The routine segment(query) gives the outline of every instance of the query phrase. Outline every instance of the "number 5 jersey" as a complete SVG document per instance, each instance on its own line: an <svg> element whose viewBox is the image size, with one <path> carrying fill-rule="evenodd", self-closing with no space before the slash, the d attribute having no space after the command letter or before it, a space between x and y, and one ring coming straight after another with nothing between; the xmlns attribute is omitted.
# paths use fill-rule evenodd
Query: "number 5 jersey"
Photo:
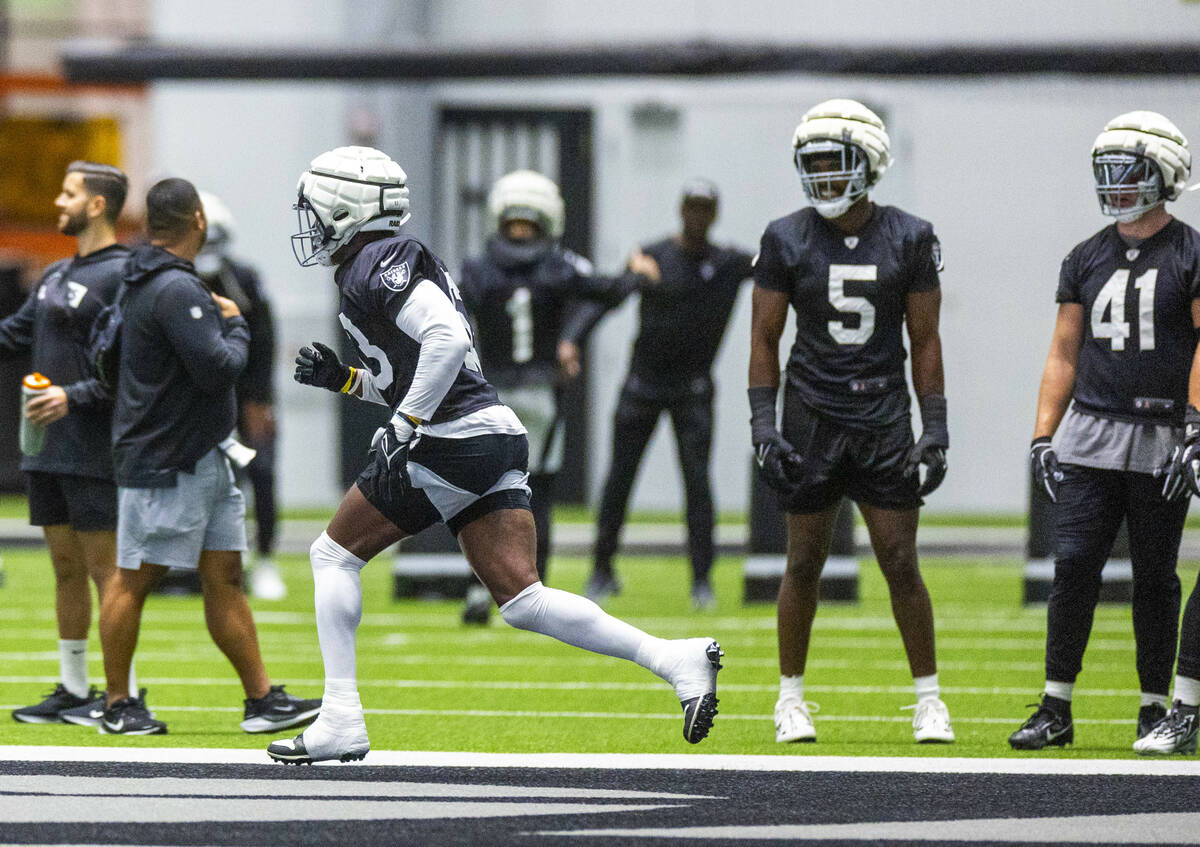
<svg viewBox="0 0 1200 847"><path fill-rule="evenodd" d="M876 205L868 222L854 235L844 234L809 206L770 223L764 233L755 263L755 284L765 289L786 293L796 314L796 333L786 367L787 392L795 392L806 405L824 415L859 429L881 427L909 417L909 397L904 370L906 355L902 331L908 294L938 289L941 266L940 246L930 223L892 206Z"/></svg>

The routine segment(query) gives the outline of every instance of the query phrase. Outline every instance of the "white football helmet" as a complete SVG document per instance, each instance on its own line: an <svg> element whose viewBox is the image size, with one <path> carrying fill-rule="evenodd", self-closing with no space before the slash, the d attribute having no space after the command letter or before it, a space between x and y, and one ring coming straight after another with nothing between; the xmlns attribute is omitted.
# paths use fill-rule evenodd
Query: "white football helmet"
<svg viewBox="0 0 1200 847"><path fill-rule="evenodd" d="M370 147L349 146L333 149L315 158L299 179L297 200L294 206L298 213L299 231L292 236L293 252L301 266L333 264L332 254L347 243L355 234L365 231L388 231L395 233L409 218L409 194L404 170L385 153Z"/></svg>
<svg viewBox="0 0 1200 847"><path fill-rule="evenodd" d="M232 241L236 232L236 223L230 211L220 198L208 191L198 190L207 221L207 234L206 247L223 247Z"/></svg>
<svg viewBox="0 0 1200 847"><path fill-rule="evenodd" d="M1092 150L1093 172L1102 213L1115 218L1120 222L1130 222L1142 216L1149 210L1179 196L1190 175L1191 159L1187 139L1171 121L1161 114L1150 111L1134 111L1120 115L1109 121L1094 143Z"/></svg>
<svg viewBox="0 0 1200 847"><path fill-rule="evenodd" d="M496 181L489 194L488 205L491 228L497 232L505 221L517 219L533 221L539 225L544 236L557 239L562 236L565 220L564 204L556 183L542 174L529 170L518 170L505 175Z"/></svg>
<svg viewBox="0 0 1200 847"><path fill-rule="evenodd" d="M806 198L824 218L836 218L843 214L877 182L891 163L890 141L882 121L874 112L859 102L848 99L831 99L818 104L805 113L795 131L792 142L795 163L800 175ZM817 169L817 161L832 158L838 161L831 170Z"/></svg>

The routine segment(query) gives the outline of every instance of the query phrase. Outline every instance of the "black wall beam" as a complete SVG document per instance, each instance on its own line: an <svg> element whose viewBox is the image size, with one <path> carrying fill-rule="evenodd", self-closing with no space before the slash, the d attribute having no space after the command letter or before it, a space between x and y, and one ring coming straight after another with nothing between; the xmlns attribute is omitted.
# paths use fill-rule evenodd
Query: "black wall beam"
<svg viewBox="0 0 1200 847"><path fill-rule="evenodd" d="M688 76L781 73L842 74L876 76L985 76L1058 73L1091 76L1172 76L1200 74L1200 44L1053 44L1034 46L928 46L919 48L736 44L700 41L680 44L600 45L499 50L495 48L352 51L298 49L212 49L141 43L110 47L68 42L60 58L67 78L74 82L111 83L144 83L156 80L365 80L398 81L585 76L675 75Z"/></svg>

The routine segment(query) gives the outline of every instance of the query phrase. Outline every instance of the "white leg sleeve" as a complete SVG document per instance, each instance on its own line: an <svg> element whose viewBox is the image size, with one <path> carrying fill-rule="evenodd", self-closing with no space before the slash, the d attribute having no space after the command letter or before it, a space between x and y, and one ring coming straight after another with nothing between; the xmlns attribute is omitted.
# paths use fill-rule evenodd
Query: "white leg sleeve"
<svg viewBox="0 0 1200 847"><path fill-rule="evenodd" d="M339 545L323 532L310 548L310 559L314 576L314 597L317 626L326 679L356 680L356 656L355 637L362 613L362 598L360 571L367 564Z"/></svg>
<svg viewBox="0 0 1200 847"><path fill-rule="evenodd" d="M541 582L535 582L501 607L500 612L506 623L516 628L542 633L571 645L594 652L633 661L657 674L661 674L656 665L663 641L607 614L597 605L584 597L544 586Z"/></svg>

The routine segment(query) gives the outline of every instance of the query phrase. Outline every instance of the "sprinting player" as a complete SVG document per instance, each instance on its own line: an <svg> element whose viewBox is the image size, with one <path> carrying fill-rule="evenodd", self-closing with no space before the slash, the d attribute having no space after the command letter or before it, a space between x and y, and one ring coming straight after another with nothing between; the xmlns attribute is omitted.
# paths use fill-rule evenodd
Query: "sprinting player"
<svg viewBox="0 0 1200 847"><path fill-rule="evenodd" d="M794 159L810 206L769 224L755 266L749 384L752 438L762 475L778 492L787 517L787 567L779 590L778 615L781 685L774 715L778 742L815 741L815 728L803 697L803 679L819 584L841 498L847 496L858 504L890 592L893 614L901 634L917 696L912 731L917 742L950 742L955 740L946 706L939 698L931 601L919 570L915 542L921 498L936 489L945 475L948 441L941 344L938 331L941 261L939 244L930 224L897 208L873 204L868 193L890 164L889 140L879 116L855 100L835 99L818 104L804 115L793 137ZM790 306L795 310L797 329L786 368L782 433L776 426L776 397L780 373L778 349ZM906 327L911 344L912 377L924 432L914 445L902 334Z"/></svg>
<svg viewBox="0 0 1200 847"><path fill-rule="evenodd" d="M130 250L117 242L115 227L127 195L128 177L114 166L78 160L69 164L56 202L59 232L77 238L77 255L51 264L20 309L0 323L0 359L32 352L33 369L48 377L54 385L30 401L24 413L34 425L47 427L42 452L21 457L21 468L28 473L30 523L43 529L56 579L55 604L59 637L60 681L48 697L39 703L12 711L14 720L29 723L57 723L65 721L96 725L103 696L87 683L87 639L92 610L89 578L95 585L100 603L115 569L117 506L110 440L111 397L88 370L86 350L90 327L97 314L115 298Z"/></svg>
<svg viewBox="0 0 1200 847"><path fill-rule="evenodd" d="M634 661L672 684L684 710L684 738L695 744L707 735L717 710L716 681L721 648L710 638L663 641L611 617L587 599L545 586L536 578L536 539L527 486L528 444L524 427L483 376L458 288L438 258L422 242L398 232L410 216L405 172L383 152L365 147L340 147L316 157L299 179L297 204L301 228L292 241L300 265L333 265L340 296L340 324L359 348L362 368L343 365L327 347L300 349L296 380L388 405L394 416L376 435L372 458L310 551L315 583L315 612L326 682L320 719L293 740L269 745L269 756L284 763L362 759L370 746L357 687L355 637L362 610L360 571L379 551L441 520L454 532L471 567L493 595L507 624L541 633L578 647Z"/></svg>
<svg viewBox="0 0 1200 847"><path fill-rule="evenodd" d="M287 589L274 559L278 519L275 496L276 419L274 412L274 391L275 331L270 299L256 269L232 255L231 246L237 229L234 218L223 202L214 195L201 190L200 194L208 222L207 240L195 259L196 273L214 293L234 301L247 323L250 339L246 366L237 382L238 432L245 444L257 452L244 470L254 495L255 517L255 553L249 572L249 591L257 599L278 600L286 597Z"/></svg>
<svg viewBox="0 0 1200 847"><path fill-rule="evenodd" d="M1180 586L1175 567L1188 504L1183 476L1176 470L1166 487L1155 475L1179 444L1200 317L1200 234L1168 214L1163 204L1178 197L1191 169L1187 141L1174 124L1160 114L1138 110L1113 118L1096 139L1091 155L1101 211L1116 221L1071 250L1062 265L1057 292L1057 320L1040 386L1030 459L1033 480L1057 504L1055 572L1048 605L1044 693L1037 711L1008 739L1014 749L1034 750L1073 742L1072 694L1089 637L1101 585L1101 573L1123 519L1128 527L1133 576L1132 614L1140 691L1137 737L1142 739L1165 714L1179 618Z"/></svg>
<svg viewBox="0 0 1200 847"><path fill-rule="evenodd" d="M644 451L661 415L670 414L684 484L693 608L710 610L716 603L708 576L714 561L714 509L709 474L709 461L713 431L713 396L712 366L743 281L752 274L751 255L743 250L711 244L707 235L717 216L718 194L715 184L697 178L684 184L680 206L681 232L643 248L658 266L662 279L654 288L643 292L640 299L640 327L614 418L611 461L598 515L593 570L587 589L588 597L599 602L620 589L611 564L616 553L630 495Z"/></svg>
<svg viewBox="0 0 1200 847"><path fill-rule="evenodd" d="M631 257L631 269L615 279L596 275L589 261L560 245L566 211L557 185L545 175L520 169L501 177L490 190L488 205L493 232L483 253L466 261L458 287L475 328L475 343L487 378L525 426L530 447L528 485L537 538L536 566L539 580L546 584L551 540L551 517L555 481L563 460L564 422L559 407L561 386L581 374L581 351L587 336L605 310L617 304L632 290L654 284L658 268L640 252ZM493 599L483 585L472 585L463 614L464 623L487 623Z"/></svg>

